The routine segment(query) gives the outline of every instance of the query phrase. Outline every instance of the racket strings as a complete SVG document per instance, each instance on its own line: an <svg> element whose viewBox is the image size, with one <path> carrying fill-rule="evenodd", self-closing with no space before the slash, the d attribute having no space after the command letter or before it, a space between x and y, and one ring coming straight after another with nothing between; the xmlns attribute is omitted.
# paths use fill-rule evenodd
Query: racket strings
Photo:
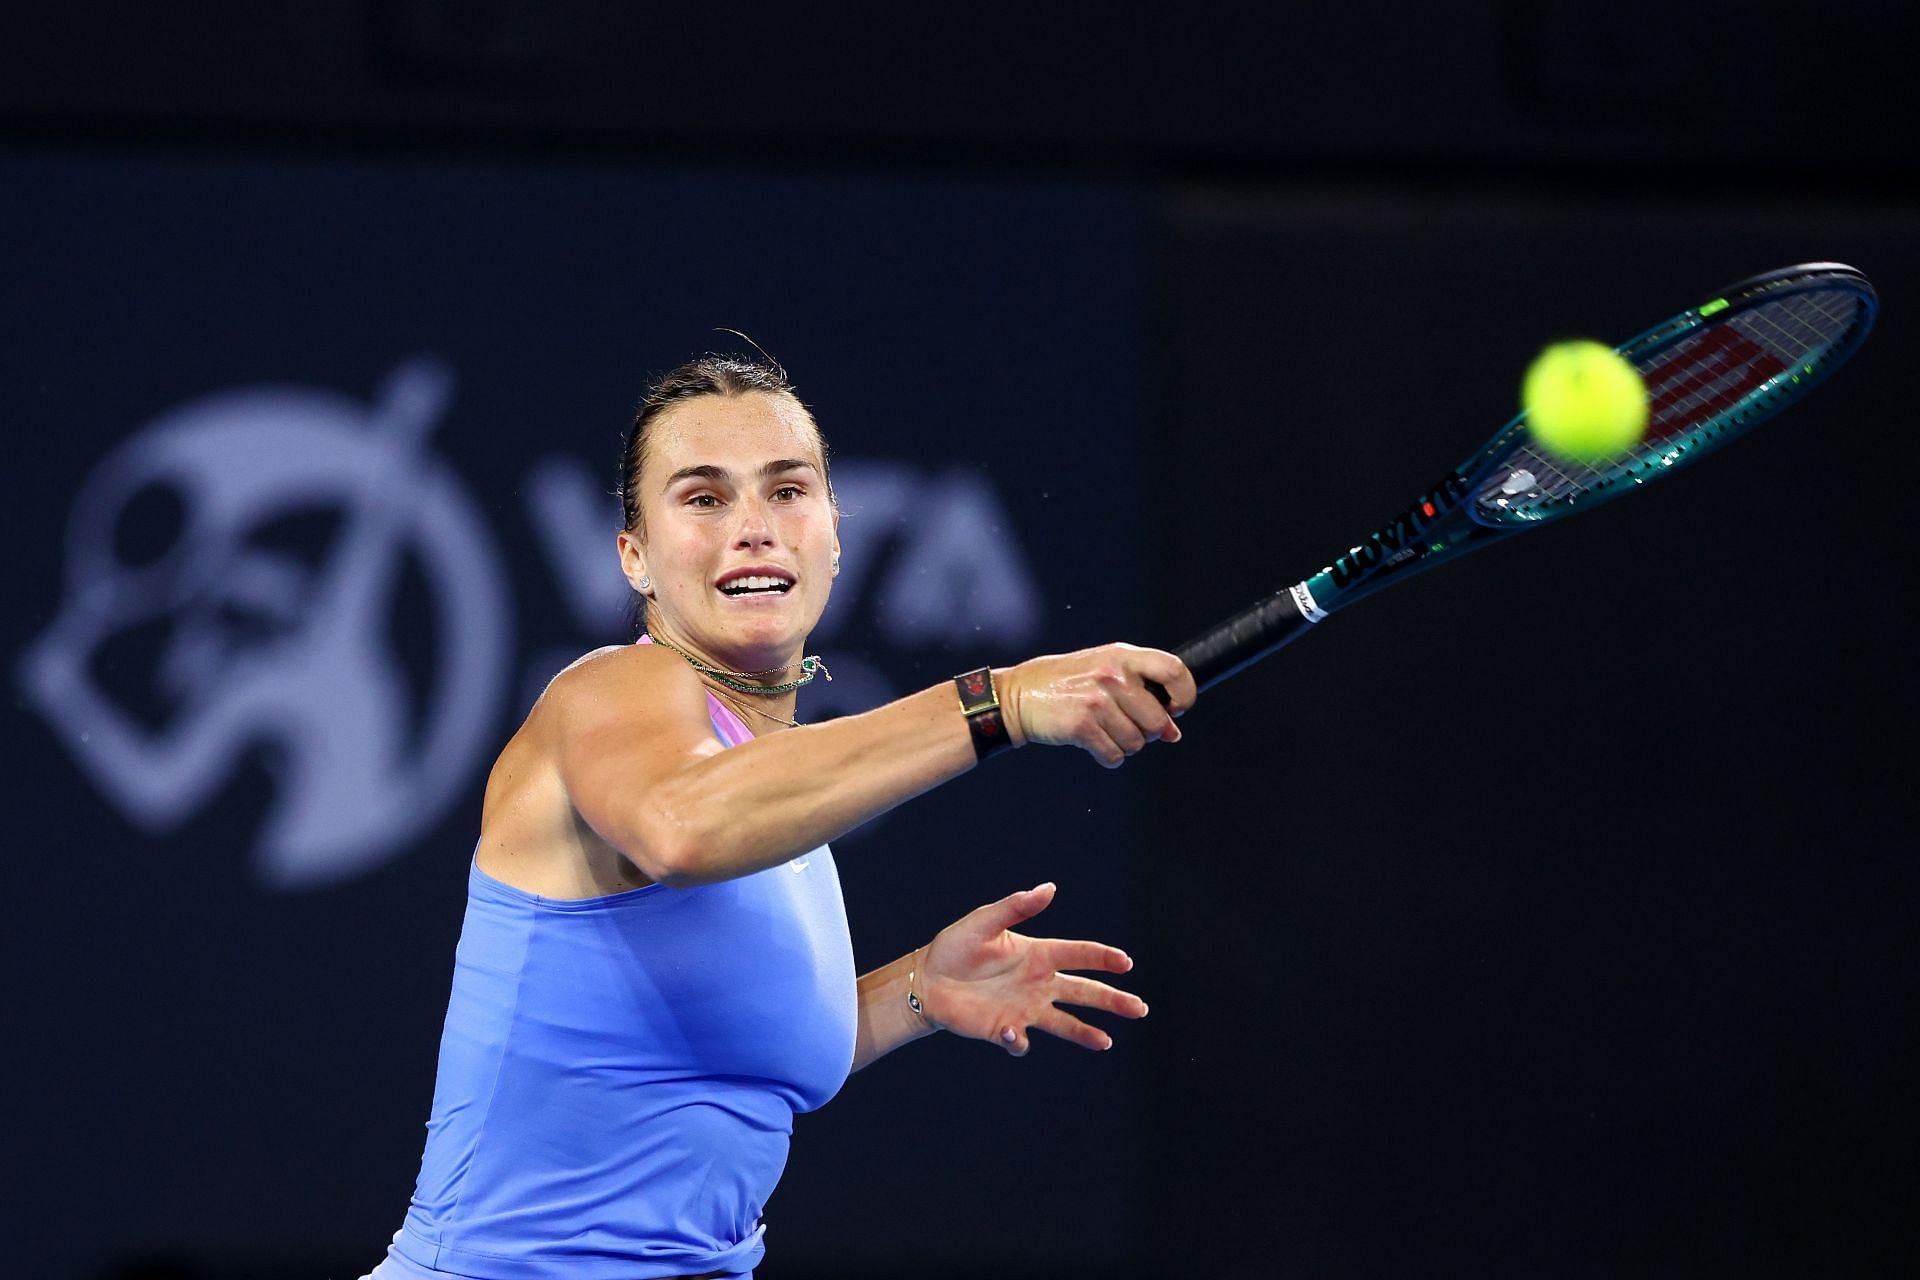
<svg viewBox="0 0 1920 1280"><path fill-rule="evenodd" d="M1855 292L1843 289L1814 289L1760 302L1643 359L1630 352L1648 388L1649 414L1646 430L1636 446L1588 466L1535 448L1530 434L1517 434L1515 446L1477 489L1473 501L1483 516L1495 522L1534 521L1557 513L1586 495L1624 483L1636 484L1765 418L1813 382L1831 357L1846 350L1869 310Z"/></svg>

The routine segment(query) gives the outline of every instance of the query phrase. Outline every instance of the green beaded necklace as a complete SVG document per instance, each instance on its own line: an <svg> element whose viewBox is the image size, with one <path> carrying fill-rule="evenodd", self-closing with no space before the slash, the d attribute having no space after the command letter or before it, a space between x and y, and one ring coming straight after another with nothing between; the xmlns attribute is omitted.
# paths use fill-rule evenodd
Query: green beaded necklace
<svg viewBox="0 0 1920 1280"><path fill-rule="evenodd" d="M817 674L832 682L832 676L823 661L818 656L804 656L799 663L765 672L748 673L724 671L707 665L687 651L648 632L653 641L679 654L697 671L729 688L743 693L773 695L792 691L811 682ZM746 682L752 677L775 674L791 669L796 665L804 672L801 677L785 683L770 685Z"/></svg>

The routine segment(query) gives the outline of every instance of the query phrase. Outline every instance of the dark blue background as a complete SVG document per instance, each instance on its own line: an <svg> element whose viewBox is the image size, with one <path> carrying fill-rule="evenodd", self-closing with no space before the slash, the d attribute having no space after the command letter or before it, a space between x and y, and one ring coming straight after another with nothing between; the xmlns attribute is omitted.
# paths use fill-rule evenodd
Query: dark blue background
<svg viewBox="0 0 1920 1280"><path fill-rule="evenodd" d="M1145 209L1139 197L1102 184L773 179L716 171L102 156L11 158L1 168L18 255L5 283L7 417L33 475L9 507L7 653L17 653L59 604L67 506L83 476L119 439L166 410L235 384L312 384L364 400L402 358L431 353L453 370L453 401L429 443L477 496L506 560L516 616L515 696L560 654L623 638L617 617L591 633L573 619L521 502L536 461L575 457L610 491L622 427L648 376L742 330L786 362L840 457L910 463L933 485L954 468L994 487L1041 594L1042 630L1023 652L950 641L906 649L881 634L872 575L825 657L866 661L902 693L972 666L1129 635L1139 622L1141 362L1146 326ZM431 836L367 877L291 894L255 888L245 854L273 783L257 756L177 831L145 838L100 800L38 717L15 701L12 719L18 991L13 1013L38 1032L15 1129L36 1174L12 1202L28 1241L7 1251L33 1274L92 1274L114 1259L161 1252L256 1268L290 1258L370 1267L403 1214L420 1146L484 768ZM937 1258L991 1265L997 1252L988 1224L1064 1182L1098 1181L1071 1219L1024 1251L1033 1260L1124 1257L1137 1236L1139 1056L1125 1049L1099 1058L1051 1042L1018 1064L985 1045L921 1044L855 1078L833 1107L800 1123L792 1168L768 1212L773 1256L791 1266ZM1047 931L1138 945L1133 794L1083 760L1058 756L974 775L840 843L860 966L884 964L972 906L1051 877L1063 887ZM525 704L499 707L496 749ZM602 553L613 572L612 500ZM895 555L899 536L868 540Z"/></svg>
<svg viewBox="0 0 1920 1280"><path fill-rule="evenodd" d="M12 13L0 49L0 408L18 467L6 504L8 667L57 606L74 486L153 415L233 384L311 385L365 401L402 358L438 354L457 381L431 445L480 499L513 581L516 665L486 755L554 664L621 629L576 609L528 515L538 462L603 477L645 376L741 327L788 362L855 477L859 460L904 465L930 500L986 480L1017 530L1045 613L1031 649L1130 635L1163 643L1319 566L1403 504L1511 413L1524 362L1553 337L1624 338L1737 276L1815 257L1852 261L1882 288L1881 326L1854 364L1792 414L1670 484L1390 591L1217 692L1186 720L1187 741L1118 773L1032 750L904 808L840 847L863 961L887 960L969 905L1049 875L1064 885L1051 927L1127 944L1155 1013L1101 1058L1045 1047L1026 1063L938 1040L884 1061L801 1127L789 1177L771 1206L769 1277L1905 1274L1915 1253L1917 812L1912 791L1912 300L1920 295L1912 14L1874 0L1675 5L1661 1L1255 6L1228 0L1094 14L1073 6L728 10L607 0L373 0L319 7L75 0ZM290 896L252 888L251 835L277 794L269 755L164 839L139 838L89 786L15 683L8 725L11 1099L0 1245L9 1273L150 1280L355 1276L394 1227L417 1157L478 785L404 856L362 880ZM877 571L829 613L836 699L1021 656L992 645L896 643L901 568L936 502L876 539ZM403 650L430 611L417 581L402 584Z"/></svg>

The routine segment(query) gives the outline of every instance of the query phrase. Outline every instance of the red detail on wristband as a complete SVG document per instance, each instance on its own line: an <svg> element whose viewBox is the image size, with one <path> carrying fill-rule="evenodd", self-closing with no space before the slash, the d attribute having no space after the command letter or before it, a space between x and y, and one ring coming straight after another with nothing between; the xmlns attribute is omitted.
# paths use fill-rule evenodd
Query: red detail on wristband
<svg viewBox="0 0 1920 1280"><path fill-rule="evenodd" d="M984 760L1005 751L1013 749L1014 745L1007 731L1003 718L998 709L977 712L967 718L977 759Z"/></svg>

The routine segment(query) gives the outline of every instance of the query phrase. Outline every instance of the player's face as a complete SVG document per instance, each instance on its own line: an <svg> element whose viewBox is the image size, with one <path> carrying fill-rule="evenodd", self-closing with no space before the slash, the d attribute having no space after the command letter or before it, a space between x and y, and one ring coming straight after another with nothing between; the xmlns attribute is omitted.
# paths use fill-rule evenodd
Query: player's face
<svg viewBox="0 0 1920 1280"><path fill-rule="evenodd" d="M644 524L644 542L622 534L620 554L630 582L649 576L649 625L656 633L736 671L766 671L796 660L827 602L838 545L818 433L805 410L792 397L747 393L736 396L705 395L674 406L654 422L638 489Z"/></svg>

